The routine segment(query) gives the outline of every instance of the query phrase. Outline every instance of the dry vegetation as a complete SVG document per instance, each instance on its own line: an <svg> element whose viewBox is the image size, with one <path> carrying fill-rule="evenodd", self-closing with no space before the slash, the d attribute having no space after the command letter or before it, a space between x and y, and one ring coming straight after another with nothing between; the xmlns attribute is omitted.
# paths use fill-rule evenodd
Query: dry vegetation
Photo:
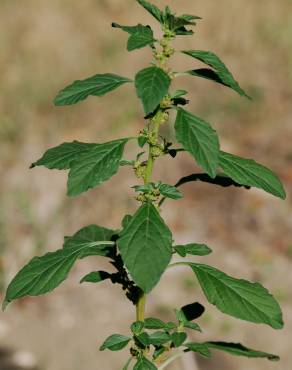
<svg viewBox="0 0 292 370"><path fill-rule="evenodd" d="M28 170L29 165L49 147L67 140L100 141L136 133L143 125L141 107L131 88L126 87L101 99L92 99L71 108L55 108L51 102L57 91L75 78L84 78L99 72L114 72L129 76L150 61L150 51L134 52L129 60L125 48L126 36L110 27L110 21L132 24L138 21L153 22L132 0L84 0L80 1L58 0L0 0L0 84L2 93L0 103L0 218L1 284L5 284L21 265L35 253L59 248L64 234L71 234L82 226L91 223L118 227L122 213L134 211L135 203L129 188L136 180L125 168L109 183L76 199L65 199L65 174L42 169ZM264 361L232 360L224 356L216 358L210 368L220 370L220 363L225 369L274 370L287 369L291 363L292 299L291 295L292 221L291 199L292 181L292 107L292 0L245 1L220 0L220 5L210 0L156 1L163 6L169 4L178 11L198 14L204 18L194 38L184 38L181 45L190 48L210 49L221 55L243 86L254 98L252 104L229 91L205 81L180 79L178 87L190 89L193 111L212 122L221 134L223 147L241 155L253 157L274 169L284 180L289 196L285 203L259 191L225 190L202 184L184 186L185 199L167 206L164 215L175 229L178 241L206 241L214 248L213 265L222 266L231 274L261 281L273 291L282 304L287 324L285 330L275 333L272 329L239 322L216 312L208 305L208 312L201 320L206 329L203 338L237 340L282 355L282 363L271 364ZM134 309L129 312L128 305L117 289L104 284L99 287L78 287L78 278L95 266L97 260L79 263L70 280L48 297L24 300L0 316L0 337L2 345L33 352L42 370L121 369L121 354L97 353L96 348L103 338L114 331L126 329L133 318ZM148 313L169 317L167 309L177 302L187 303L202 296L189 273L180 270L170 273L153 293L149 302ZM194 172L194 163L186 154L174 161L171 169L162 162L156 171L171 183L181 176ZM177 55L176 62L181 69L193 66L195 62ZM184 276L183 283L174 282L178 275ZM201 369L207 369L207 363L200 363ZM102 299L95 294L95 289L99 289Z"/></svg>

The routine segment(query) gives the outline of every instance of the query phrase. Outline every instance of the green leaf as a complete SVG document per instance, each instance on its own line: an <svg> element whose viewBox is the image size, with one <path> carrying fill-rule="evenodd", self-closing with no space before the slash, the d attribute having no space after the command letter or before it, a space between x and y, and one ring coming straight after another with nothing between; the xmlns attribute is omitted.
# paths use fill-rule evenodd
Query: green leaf
<svg viewBox="0 0 292 370"><path fill-rule="evenodd" d="M179 98L186 95L187 94L189 93L185 90L176 90L171 96L172 99Z"/></svg>
<svg viewBox="0 0 292 370"><path fill-rule="evenodd" d="M102 96L111 91L114 90L120 86L125 83L131 82L133 81L129 79L115 74L106 73L108 74L97 74L91 77L84 80L78 80L69 85L59 92L54 101L54 104L57 106L72 105L84 100L89 96Z"/></svg>
<svg viewBox="0 0 292 370"><path fill-rule="evenodd" d="M157 20L162 24L163 24L164 20L164 15L162 11L159 8L145 0L137 0L138 3L145 9Z"/></svg>
<svg viewBox="0 0 292 370"><path fill-rule="evenodd" d="M209 350L207 345L203 343L194 343L190 342L183 345L189 350L198 353L202 356L208 358L212 357L211 356L211 352Z"/></svg>
<svg viewBox="0 0 292 370"><path fill-rule="evenodd" d="M260 351L254 350L246 347L239 343L214 342L207 342L206 345L209 349L221 350L230 354L238 356L242 356L252 358L266 358L271 361L277 361L281 358L278 356Z"/></svg>
<svg viewBox="0 0 292 370"><path fill-rule="evenodd" d="M123 26L113 22L112 26L116 28L120 28L126 32L127 32L131 35L130 36L128 40L127 49L129 51L133 51L133 50L142 48L146 46L151 45L155 42L155 40L153 36L153 32L150 26L146 26L139 24L136 26Z"/></svg>
<svg viewBox="0 0 292 370"><path fill-rule="evenodd" d="M161 329L165 328L165 323L161 320L157 318L154 318L150 317L145 319L144 324L146 329Z"/></svg>
<svg viewBox="0 0 292 370"><path fill-rule="evenodd" d="M184 328L187 328L201 332L202 332L202 330L200 326L196 323L192 322L188 322L184 323Z"/></svg>
<svg viewBox="0 0 292 370"><path fill-rule="evenodd" d="M189 153L193 156L200 166L202 166L210 176L214 178L219 164L219 140L216 131L205 121L183 109L179 107L175 124L176 136L177 139Z"/></svg>
<svg viewBox="0 0 292 370"><path fill-rule="evenodd" d="M135 78L135 84L138 97L142 100L143 105L144 109L146 115L153 112L158 106L163 98L168 92L170 86L171 80L167 73L160 68L152 66L144 69L138 72Z"/></svg>
<svg viewBox="0 0 292 370"><path fill-rule="evenodd" d="M213 252L212 251L207 245L203 244L192 243L190 244L182 245L178 245L174 246L175 251L181 256L183 257L187 257L185 256L188 255L205 256L208 255Z"/></svg>
<svg viewBox="0 0 292 370"><path fill-rule="evenodd" d="M72 236L65 238L63 248L54 252L50 252L40 257L35 257L25 266L19 271L9 285L7 290L5 300L3 305L5 306L13 300L26 296L36 296L50 292L63 282L67 277L76 260L87 256L94 255L107 256L114 243L110 241L115 231L92 225L82 229Z"/></svg>
<svg viewBox="0 0 292 370"><path fill-rule="evenodd" d="M180 179L175 186L178 187L187 183L192 182L200 181L224 187L234 186L237 187L245 187L246 189L250 189L250 186L242 185L231 179L231 178L224 174L220 174L218 175L214 178L212 178L208 175L203 173L199 173L197 174L192 174L188 176L186 176Z"/></svg>
<svg viewBox="0 0 292 370"><path fill-rule="evenodd" d="M134 281L144 292L149 293L158 282L161 276L165 270L171 258L172 252L171 247L172 239L172 235L170 231L154 206L150 203L145 203L139 208L133 216L130 222L121 233L118 241L118 245L124 262L128 270Z"/></svg>
<svg viewBox="0 0 292 370"><path fill-rule="evenodd" d="M31 168L38 166L44 166L49 169L53 169L64 170L69 169L73 161L77 159L83 153L88 151L93 148L96 144L78 142L77 140L72 142L66 142L56 147L50 149L46 151L42 157L31 165Z"/></svg>
<svg viewBox="0 0 292 370"><path fill-rule="evenodd" d="M257 188L262 189L271 194L284 200L286 197L285 191L282 184L277 176L269 169L251 159L247 159L240 157L236 156L232 154L221 151L220 156L220 166L223 170L225 174L240 184Z"/></svg>
<svg viewBox="0 0 292 370"><path fill-rule="evenodd" d="M138 321L134 322L131 326L131 329L132 333L136 335L140 334L144 327L144 322L140 321Z"/></svg>
<svg viewBox="0 0 292 370"><path fill-rule="evenodd" d="M171 339L170 335L163 331L158 331L150 334L149 333L150 343L155 346L159 346L164 344L171 340Z"/></svg>
<svg viewBox="0 0 292 370"><path fill-rule="evenodd" d="M153 353L153 360L155 360L159 358L167 349L166 347L160 346L161 347L156 347Z"/></svg>
<svg viewBox="0 0 292 370"><path fill-rule="evenodd" d="M159 190L162 195L167 198L175 199L175 200L183 198L183 194L174 186L173 186L166 184L163 184L159 185Z"/></svg>
<svg viewBox="0 0 292 370"><path fill-rule="evenodd" d="M187 334L183 332L175 332L171 335L171 339L173 343L173 344L176 348L181 346L185 341L187 338Z"/></svg>
<svg viewBox="0 0 292 370"><path fill-rule="evenodd" d="M164 14L164 21L165 25L169 30L174 32L177 35L192 35L194 31L186 29L185 26L195 26L196 24L195 20L201 19L202 18L196 16L185 14L178 16L172 13L169 7L166 7Z"/></svg>
<svg viewBox="0 0 292 370"><path fill-rule="evenodd" d="M93 283L98 283L111 278L111 274L107 273L109 272L101 271L94 271L96 272L92 272L83 277L80 281L80 283L88 282Z"/></svg>
<svg viewBox="0 0 292 370"><path fill-rule="evenodd" d="M156 366L154 364L144 357L141 357L137 362L134 367L133 370L158 370ZM141 0L137 0L139 1Z"/></svg>
<svg viewBox="0 0 292 370"><path fill-rule="evenodd" d="M231 73L225 65L217 55L213 53L208 51L196 50L184 50L183 53L197 59L213 68L215 71L206 69L196 70L186 72L192 75L209 79L213 80L222 84L236 91L239 95L244 96L250 99L250 98L240 86Z"/></svg>
<svg viewBox="0 0 292 370"><path fill-rule="evenodd" d="M129 138L125 138L105 143L93 145L89 150L83 153L71 164L71 168L68 179L68 196L76 196L84 192L101 184L111 178L113 175L117 173L124 150L125 144L128 142Z"/></svg>
<svg viewBox="0 0 292 370"><path fill-rule="evenodd" d="M268 290L258 283L254 283L241 279L236 279L231 277L219 270L208 265L192 263L185 263L193 269L208 301L216 306L222 312L240 319L256 323L261 323L269 325L275 329L279 329L283 327L282 314L279 304L268 291Z"/></svg>
<svg viewBox="0 0 292 370"><path fill-rule="evenodd" d="M138 340L139 343L143 346L148 347L150 344L150 338L148 333L147 332L143 332L135 336L135 339Z"/></svg>
<svg viewBox="0 0 292 370"><path fill-rule="evenodd" d="M108 349L112 351L118 351L126 347L131 339L130 337L125 336L118 334L113 334L107 338L100 348L100 351L102 351L106 349Z"/></svg>
<svg viewBox="0 0 292 370"><path fill-rule="evenodd" d="M132 215L125 215L122 221L122 228L126 228L127 226L130 222L132 218Z"/></svg>

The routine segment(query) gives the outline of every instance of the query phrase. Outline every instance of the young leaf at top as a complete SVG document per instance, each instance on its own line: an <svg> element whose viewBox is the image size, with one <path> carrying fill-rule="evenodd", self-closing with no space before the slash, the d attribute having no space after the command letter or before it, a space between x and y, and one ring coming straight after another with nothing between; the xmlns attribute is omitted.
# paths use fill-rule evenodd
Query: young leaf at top
<svg viewBox="0 0 292 370"><path fill-rule="evenodd" d="M117 334L113 334L105 340L105 342L101 345L100 350L101 351L108 349L112 351L118 351L126 347L131 339L132 338L123 335Z"/></svg>
<svg viewBox="0 0 292 370"><path fill-rule="evenodd" d="M31 168L38 166L44 166L48 168L48 169L52 169L65 170L70 168L72 162L85 152L86 152L93 148L96 144L88 143L84 143L76 141L71 142L66 142L56 147L54 147L46 151L42 157L31 165Z"/></svg>
<svg viewBox="0 0 292 370"><path fill-rule="evenodd" d="M137 361L133 369L134 370L158 370L155 364L154 364L148 360L148 359L143 356ZM141 0L137 0L139 1Z"/></svg>
<svg viewBox="0 0 292 370"><path fill-rule="evenodd" d="M137 2L153 16L156 20L162 24L164 23L164 15L162 11L156 6L152 4L145 0L137 0Z"/></svg>
<svg viewBox="0 0 292 370"><path fill-rule="evenodd" d="M135 84L138 97L142 100L143 105L146 116L147 115L153 112L158 106L165 95L167 95L170 86L171 80L167 73L160 68L153 66L144 69L138 72L135 78Z"/></svg>
<svg viewBox="0 0 292 370"><path fill-rule="evenodd" d="M279 356L260 351L254 350L246 347L239 343L214 342L208 342L204 344L206 345L208 349L212 349L219 350L226 352L230 354L238 356L242 356L250 358L266 358L271 361L277 361L280 359Z"/></svg>
<svg viewBox="0 0 292 370"><path fill-rule="evenodd" d="M150 26L146 26L139 24L136 26L123 26L116 23L114 23L111 25L115 28L120 28L126 32L130 34L127 45L127 50L129 51L133 51L133 50L142 48L146 46L151 45L155 42L155 40L153 36L153 32Z"/></svg>
<svg viewBox="0 0 292 370"><path fill-rule="evenodd" d="M128 270L134 281L144 292L149 293L158 282L161 276L165 270L171 258L172 254L171 244L172 242L172 235L170 231L154 206L150 203L144 203L135 213L125 229L123 229L118 240L118 244L124 263Z"/></svg>
<svg viewBox="0 0 292 370"><path fill-rule="evenodd" d="M180 16L177 16L171 12L170 8L167 6L164 13L164 23L168 30L172 31L177 35L192 35L194 32L191 30L186 29L186 26L196 26L196 24L195 20L201 19L200 17L192 15L184 14Z"/></svg>
<svg viewBox="0 0 292 370"><path fill-rule="evenodd" d="M160 192L164 197L177 200L183 198L183 194L174 186L173 186L166 184L162 184L160 185L159 186L159 190Z"/></svg>
<svg viewBox="0 0 292 370"><path fill-rule="evenodd" d="M233 278L215 268L207 265L194 263L186 263L194 271L208 301L216 306L222 312L240 319L256 323L261 323L269 325L275 329L283 328L282 313L279 305L272 295L263 286L258 283L252 283L246 280Z"/></svg>
<svg viewBox="0 0 292 370"><path fill-rule="evenodd" d="M129 139L125 138L101 144L95 144L88 150L79 155L76 159L70 166L70 170L68 180L68 196L76 196L84 192L101 184L109 179L116 174L119 168L125 145Z"/></svg>
<svg viewBox="0 0 292 370"><path fill-rule="evenodd" d="M110 240L114 234L113 230L108 229L93 225L81 229L71 237L66 237L63 248L54 252L50 252L40 257L35 257L25 266L18 272L7 288L4 306L16 299L26 296L35 296L43 294L53 290L65 280L76 260L88 256L94 255L107 256L113 246Z"/></svg>
<svg viewBox="0 0 292 370"><path fill-rule="evenodd" d="M186 257L188 255L204 256L208 255L213 252L212 251L208 246L204 244L190 243L191 244L182 245L178 245L174 246L175 251L182 257Z"/></svg>
<svg viewBox="0 0 292 370"><path fill-rule="evenodd" d="M205 169L208 174L213 178L216 176L216 172L219 164L219 140L216 131L205 121L183 109L179 107L175 124L176 136L177 140L183 145L184 149L188 151L195 159L201 167Z"/></svg>
<svg viewBox="0 0 292 370"><path fill-rule="evenodd" d="M108 73L106 74L98 74L92 77L88 78L84 80L78 80L69 85L59 92L54 101L54 104L57 106L72 105L84 100L89 96L102 96L111 91L114 90L120 86L125 83L132 82L129 78L127 78L113 74Z"/></svg>
<svg viewBox="0 0 292 370"><path fill-rule="evenodd" d="M226 175L227 175L235 181L240 184L258 188L262 189L271 194L284 200L286 197L285 191L282 184L279 179L271 170L251 159L247 159L240 157L236 156L232 154L221 151L219 159L220 163L220 166Z"/></svg>
<svg viewBox="0 0 292 370"><path fill-rule="evenodd" d="M250 99L250 97L246 94L244 90L242 90L238 83L234 78L230 71L229 71L225 65L217 55L213 53L208 51L196 50L184 50L183 53L197 59L215 69L214 70L210 69L199 69L187 72L188 74L204 78L209 79L222 84L236 91L239 95L244 96Z"/></svg>

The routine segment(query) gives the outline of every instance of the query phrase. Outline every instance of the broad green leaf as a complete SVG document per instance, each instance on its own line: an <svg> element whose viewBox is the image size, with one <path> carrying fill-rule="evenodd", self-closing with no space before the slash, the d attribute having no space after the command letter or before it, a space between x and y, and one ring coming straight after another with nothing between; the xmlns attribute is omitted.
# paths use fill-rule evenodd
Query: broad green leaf
<svg viewBox="0 0 292 370"><path fill-rule="evenodd" d="M246 189L250 189L250 186L242 185L231 179L231 178L224 174L219 174L214 178L212 178L208 175L203 173L199 173L197 174L192 174L188 176L186 176L180 179L175 186L178 187L187 183L192 182L200 181L213 184L224 187L234 186L237 187L245 187Z"/></svg>
<svg viewBox="0 0 292 370"><path fill-rule="evenodd" d="M181 309L182 313L183 311L184 316L188 321L192 321L198 318L204 313L205 309L199 302L195 302L184 306Z"/></svg>
<svg viewBox="0 0 292 370"><path fill-rule="evenodd" d="M187 338L187 334L184 332L173 332L175 333L171 334L171 339L175 347L179 347L184 343Z"/></svg>
<svg viewBox="0 0 292 370"><path fill-rule="evenodd" d="M235 91L240 95L245 97L250 98L240 86L231 73L225 65L217 55L213 53L208 51L196 50L184 50L183 53L197 59L213 68L215 71L206 69L196 70L186 72L192 75L209 79L213 80L229 87Z"/></svg>
<svg viewBox="0 0 292 370"><path fill-rule="evenodd" d="M273 361L277 361L281 358L278 356L264 352L251 349L246 347L239 343L214 342L207 342L206 345L209 349L221 350L230 354L238 356L242 356L252 358L266 358L269 360Z"/></svg>
<svg viewBox="0 0 292 370"><path fill-rule="evenodd" d="M81 154L71 165L68 180L68 196L76 196L84 192L101 184L111 178L115 174L116 174L119 168L125 145L129 139L125 138L101 144L96 144L87 151Z"/></svg>
<svg viewBox="0 0 292 370"><path fill-rule="evenodd" d="M126 227L121 233L118 240L118 244L124 263L128 270L134 281L144 292L149 293L158 282L161 276L165 270L171 258L172 254L171 244L172 242L172 235L170 231L154 206L150 203L145 203L138 209Z"/></svg>
<svg viewBox="0 0 292 370"><path fill-rule="evenodd" d="M165 324L166 325L162 320L155 318L149 317L151 318L146 318L144 322L145 328L150 329L161 329L165 328Z"/></svg>
<svg viewBox="0 0 292 370"><path fill-rule="evenodd" d="M152 344L156 346L159 346L164 344L171 340L171 339L170 335L163 331L159 331L149 334L150 342Z"/></svg>
<svg viewBox="0 0 292 370"><path fill-rule="evenodd" d="M155 364L154 364L144 357L141 357L136 363L133 369L134 370L158 370ZM139 1L141 0L137 0Z"/></svg>
<svg viewBox="0 0 292 370"><path fill-rule="evenodd" d="M117 334L113 334L105 340L105 341L100 348L100 351L102 351L106 349L108 349L112 351L118 351L126 347L131 339L132 338L123 335Z"/></svg>
<svg viewBox="0 0 292 370"><path fill-rule="evenodd" d="M54 104L58 106L70 105L75 104L86 99L89 96L102 96L111 91L114 90L120 86L125 83L132 82L132 80L115 74L98 74L84 80L78 80L69 85L59 92L54 101Z"/></svg>
<svg viewBox="0 0 292 370"><path fill-rule="evenodd" d="M184 346L189 350L200 354L200 355L204 357L209 358L211 357L211 353L208 347L205 343L196 343L188 342L190 343L185 343Z"/></svg>
<svg viewBox="0 0 292 370"><path fill-rule="evenodd" d="M260 283L252 283L246 280L233 278L219 270L208 265L193 263L185 263L193 269L208 301L216 306L222 312L240 319L256 323L261 323L269 325L275 329L279 329L283 327L282 314L279 304L268 291Z"/></svg>
<svg viewBox="0 0 292 370"><path fill-rule="evenodd" d="M204 168L209 175L214 178L219 164L219 140L216 131L205 121L183 109L179 107L175 124L176 136L177 139L189 153L193 156L200 166Z"/></svg>
<svg viewBox="0 0 292 370"><path fill-rule="evenodd" d="M157 20L162 24L163 24L164 20L164 15L162 11L157 7L149 2L145 0L137 0L138 3L145 9Z"/></svg>
<svg viewBox="0 0 292 370"><path fill-rule="evenodd" d="M64 170L69 169L73 161L77 159L83 153L88 151L93 148L96 144L78 142L77 140L72 142L66 142L56 147L50 149L46 151L42 157L31 165L31 168L38 166L44 166L50 169L55 169Z"/></svg>
<svg viewBox="0 0 292 370"><path fill-rule="evenodd" d="M206 256L213 252L212 251L208 246L204 244L190 243L191 244L182 245L178 245L174 246L175 251L181 256L184 257L187 255Z"/></svg>
<svg viewBox="0 0 292 370"><path fill-rule="evenodd" d="M116 28L120 28L126 32L130 34L128 41L127 47L128 51L133 51L133 50L142 48L146 46L151 45L155 42L155 40L153 36L153 32L150 26L146 26L139 24L136 26L123 26L113 22L112 26Z"/></svg>
<svg viewBox="0 0 292 370"><path fill-rule="evenodd" d="M132 215L126 215L123 217L122 224L122 228L126 228L127 226L130 222L132 218Z"/></svg>
<svg viewBox="0 0 292 370"><path fill-rule="evenodd" d="M94 271L96 272L92 272L83 277L80 281L80 283L88 282L93 283L98 283L111 278L111 274L108 273L103 271Z"/></svg>
<svg viewBox="0 0 292 370"><path fill-rule="evenodd" d="M140 334L144 327L144 322L140 321L138 321L134 322L131 326L131 329L132 333L136 335Z"/></svg>
<svg viewBox="0 0 292 370"><path fill-rule="evenodd" d="M144 109L146 115L153 112L159 105L164 96L168 93L168 90L170 86L171 80L167 73L160 68L152 66L144 69L138 72L135 78L135 84L138 97L142 100L143 105Z"/></svg>
<svg viewBox="0 0 292 370"><path fill-rule="evenodd" d="M221 151L220 154L220 166L226 175L233 179L235 181L242 185L248 186L255 187L262 189L271 194L284 200L286 197L285 191L282 184L279 179L271 170L251 159L247 159L240 157L236 156L232 154Z"/></svg>
<svg viewBox="0 0 292 370"><path fill-rule="evenodd" d="M7 304L16 299L26 296L36 296L50 292L63 282L67 277L76 260L87 256L94 255L107 256L111 248L113 248L113 244L110 240L115 231L92 225L82 229L72 236L65 238L63 248L54 252L50 252L40 257L35 257L25 266L20 270L11 282L8 287L3 307L7 306Z"/></svg>
<svg viewBox="0 0 292 370"><path fill-rule="evenodd" d="M162 184L160 185L159 186L159 190L162 195L167 198L175 199L175 200L183 198L183 196L181 192L174 186L173 186L166 184Z"/></svg>

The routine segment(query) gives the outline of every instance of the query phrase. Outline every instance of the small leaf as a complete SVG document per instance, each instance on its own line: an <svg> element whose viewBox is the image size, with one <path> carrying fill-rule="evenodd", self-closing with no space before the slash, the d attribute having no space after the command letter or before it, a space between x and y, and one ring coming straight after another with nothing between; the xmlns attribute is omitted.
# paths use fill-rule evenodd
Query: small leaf
<svg viewBox="0 0 292 370"><path fill-rule="evenodd" d="M177 139L189 153L193 156L200 166L202 166L210 176L214 178L219 164L219 140L216 131L205 121L197 117L183 109L179 108L175 124L176 136Z"/></svg>
<svg viewBox="0 0 292 370"><path fill-rule="evenodd" d="M229 71L225 65L217 55L213 53L208 51L196 50L187 50L182 52L183 53L197 59L206 64L212 67L216 71L210 70L200 70L188 71L189 74L196 76L214 80L214 81L219 82L236 91L239 95L244 96L250 99L250 97L246 94L244 90L242 90L238 83L234 78L230 71Z"/></svg>
<svg viewBox="0 0 292 370"><path fill-rule="evenodd" d="M183 198L183 196L181 192L174 186L173 186L166 184L162 184L160 185L159 186L159 190L162 195L167 198L175 199L175 200Z"/></svg>
<svg viewBox="0 0 292 370"><path fill-rule="evenodd" d="M256 323L261 323L269 325L276 329L283 328L282 313L278 303L268 291L268 290L258 283L254 283L241 279L235 279L220 271L210 266L196 263L185 263L192 268L196 275L207 299L210 303L215 305L222 312L240 319Z"/></svg>
<svg viewBox="0 0 292 370"><path fill-rule="evenodd" d="M75 104L86 99L89 96L102 96L111 91L117 88L125 83L132 82L132 80L115 74L98 74L84 80L78 80L73 83L62 90L58 94L53 103L58 106L70 105Z"/></svg>
<svg viewBox="0 0 292 370"><path fill-rule="evenodd" d="M192 174L188 176L186 176L180 179L175 186L178 187L187 183L191 182L200 181L224 187L234 186L237 187L245 187L246 189L250 189L250 186L244 185L242 185L238 183L226 175L224 174L219 174L214 178L212 178L208 175L203 173L199 173L197 174Z"/></svg>
<svg viewBox="0 0 292 370"><path fill-rule="evenodd" d="M164 344L171 340L171 337L166 332L162 331L158 331L150 334L149 333L150 343L155 346L159 346Z"/></svg>
<svg viewBox="0 0 292 370"><path fill-rule="evenodd" d="M138 96L142 101L145 113L147 115L153 112L158 106L163 98L168 92L171 80L167 73L160 68L156 67L148 67L138 72L135 78L135 84Z"/></svg>
<svg viewBox="0 0 292 370"><path fill-rule="evenodd" d="M205 256L210 254L213 251L208 246L204 244L190 243L191 244L182 245L178 245L174 246L174 248L179 255L183 257L184 257L187 255Z"/></svg>
<svg viewBox="0 0 292 370"><path fill-rule="evenodd" d="M179 98L189 93L185 90L176 90L171 96L172 99Z"/></svg>
<svg viewBox="0 0 292 370"><path fill-rule="evenodd" d="M251 159L247 159L240 157L236 156L232 154L221 151L220 156L220 166L223 170L225 174L240 184L257 188L262 189L271 194L284 200L286 197L285 191L282 184L277 176L269 169L259 164L255 161Z"/></svg>
<svg viewBox="0 0 292 370"><path fill-rule="evenodd" d="M111 25L116 28L120 28L126 32L128 32L130 35L127 46L128 51L133 51L133 50L142 48L146 46L151 45L155 42L155 40L153 36L153 32L150 26L144 26L140 24L136 26L124 26L114 23Z"/></svg>
<svg viewBox="0 0 292 370"><path fill-rule="evenodd" d="M208 358L212 357L211 356L211 352L209 350L207 345L203 343L190 343L192 342L184 344L185 348L186 346L188 350L198 353L202 356Z"/></svg>
<svg viewBox="0 0 292 370"><path fill-rule="evenodd" d="M101 144L96 144L89 150L83 153L71 164L71 168L68 179L68 195L73 197L78 195L105 182L118 172L125 145L129 139L125 138Z"/></svg>
<svg viewBox="0 0 292 370"><path fill-rule="evenodd" d="M167 348L162 346L160 347L156 347L156 348L153 353L153 360L155 360L159 358L167 349Z"/></svg>
<svg viewBox="0 0 292 370"><path fill-rule="evenodd" d="M159 8L145 0L137 0L138 3L145 9L157 20L162 24L163 24L164 20L164 15L162 11Z"/></svg>
<svg viewBox="0 0 292 370"><path fill-rule="evenodd" d="M150 329L161 329L165 328L165 324L162 320L155 318L149 317L151 318L146 318L144 323L145 327L145 328Z"/></svg>
<svg viewBox="0 0 292 370"><path fill-rule="evenodd" d="M134 367L133 370L158 370L156 366L154 364L144 357L141 357L137 362ZM141 0L137 0L139 1Z"/></svg>
<svg viewBox="0 0 292 370"><path fill-rule="evenodd" d="M192 322L188 322L184 323L184 328L187 328L201 332L202 332L202 330L200 326L196 323Z"/></svg>
<svg viewBox="0 0 292 370"><path fill-rule="evenodd" d="M78 142L77 140L72 142L66 142L56 147L50 149L46 151L44 155L38 160L36 162L32 163L31 168L38 166L44 166L49 169L53 169L64 170L69 169L73 161L77 159L81 154L90 150L96 144Z"/></svg>
<svg viewBox="0 0 292 370"><path fill-rule="evenodd" d="M100 351L102 351L106 349L108 349L112 351L118 351L126 347L131 339L130 337L125 336L118 334L113 334L105 340L105 341L100 348Z"/></svg>
<svg viewBox="0 0 292 370"><path fill-rule="evenodd" d="M26 265L20 270L8 286L4 303L6 305L16 299L26 296L36 296L50 292L62 283L67 277L76 260L87 256L94 255L107 256L112 246L108 244L115 231L92 225L82 229L72 236L65 238L63 248L54 252L50 252L40 257L35 257Z"/></svg>
<svg viewBox="0 0 292 370"><path fill-rule="evenodd" d="M184 314L186 318L188 321L192 321L200 317L204 313L205 309L199 302L194 302L196 303L189 304L182 307L181 310Z"/></svg>
<svg viewBox="0 0 292 370"><path fill-rule="evenodd" d="M131 329L132 333L136 335L140 334L144 327L144 322L140 321L138 321L134 322L131 326Z"/></svg>
<svg viewBox="0 0 292 370"><path fill-rule="evenodd" d="M147 347L150 345L150 337L148 333L147 332L143 332L135 336L135 338L140 344L141 345Z"/></svg>
<svg viewBox="0 0 292 370"><path fill-rule="evenodd" d="M108 273L103 271L95 271L97 272L92 272L83 277L80 281L80 283L87 282L94 283L98 283L107 279L110 279L111 275L111 274Z"/></svg>
<svg viewBox="0 0 292 370"><path fill-rule="evenodd" d="M168 322L165 324L165 328L163 328L167 331L169 331L177 328L177 325L173 322Z"/></svg>
<svg viewBox="0 0 292 370"><path fill-rule="evenodd" d="M183 332L175 332L171 335L171 339L173 344L176 348L181 346L185 341L187 338L187 334Z"/></svg>
<svg viewBox="0 0 292 370"><path fill-rule="evenodd" d="M246 347L239 343L214 342L208 342L206 343L205 343L208 347L210 349L220 350L236 356L242 356L252 358L266 358L271 361L278 361L280 360L279 356L278 356L260 351L254 350Z"/></svg>
<svg viewBox="0 0 292 370"><path fill-rule="evenodd" d="M123 229L118 240L118 245L124 262L135 283L146 293L150 292L158 282L162 274L165 270L171 258L172 252L171 247L172 239L172 235L170 231L154 206L150 203L145 203L138 209L125 229Z"/></svg>

